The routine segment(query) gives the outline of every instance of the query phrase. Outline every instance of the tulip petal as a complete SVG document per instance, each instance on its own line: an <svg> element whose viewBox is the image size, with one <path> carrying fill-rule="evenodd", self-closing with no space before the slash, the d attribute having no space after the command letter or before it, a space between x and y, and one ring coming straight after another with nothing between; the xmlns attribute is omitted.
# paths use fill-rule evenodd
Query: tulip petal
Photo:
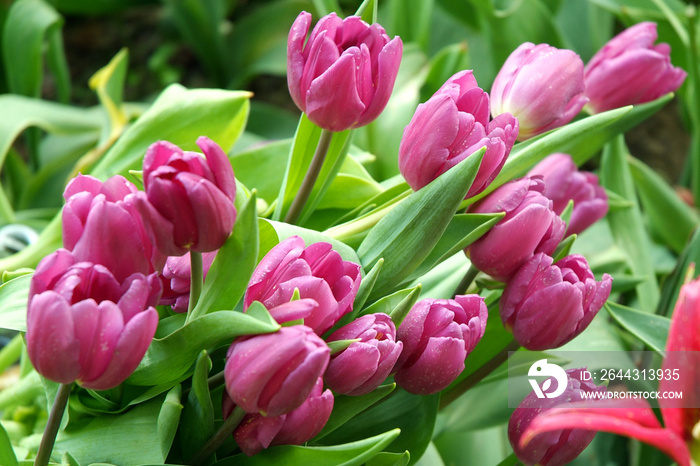
<svg viewBox="0 0 700 466"><path fill-rule="evenodd" d="M445 388L457 378L465 368L464 361L466 357L466 353L463 340L454 338L437 337L439 338L430 338L426 347L414 364L402 366L394 377L397 384L410 393L421 395L426 395L436 393Z"/></svg>
<svg viewBox="0 0 700 466"><path fill-rule="evenodd" d="M197 144L206 156L207 165L209 166L213 175L216 186L232 201L236 198L236 186L234 174L231 164L226 154L220 146L206 136L200 136L197 140Z"/></svg>
<svg viewBox="0 0 700 466"><path fill-rule="evenodd" d="M295 20L289 33L287 44L287 81L290 94L294 102L302 111L305 107L305 100L300 87L303 74L305 59L302 52L305 40L310 26L312 17L310 13L302 11Z"/></svg>
<svg viewBox="0 0 700 466"><path fill-rule="evenodd" d="M105 301L98 305L92 300L84 300L72 306L73 319L76 324L75 335L80 344L80 360L81 370L77 379L79 383L89 382L101 376L111 362L118 340L124 328L124 321L120 310L113 302Z"/></svg>

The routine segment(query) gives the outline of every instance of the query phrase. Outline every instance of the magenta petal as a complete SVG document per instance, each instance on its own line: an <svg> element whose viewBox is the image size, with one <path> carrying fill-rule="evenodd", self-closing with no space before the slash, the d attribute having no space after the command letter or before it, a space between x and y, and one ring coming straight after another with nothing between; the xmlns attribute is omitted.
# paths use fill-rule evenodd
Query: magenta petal
<svg viewBox="0 0 700 466"><path fill-rule="evenodd" d="M376 346L362 342L355 342L331 360L324 374L324 380L329 387L335 392L341 394L347 394L359 386L365 383L377 370L380 358L380 352Z"/></svg>
<svg viewBox="0 0 700 466"><path fill-rule="evenodd" d="M439 392L455 380L464 369L464 361L466 357L466 353L463 340L452 338L430 338L426 347L416 362L410 366L403 366L394 376L396 384L412 394L425 395Z"/></svg>
<svg viewBox="0 0 700 466"><path fill-rule="evenodd" d="M249 414L244 417L243 421L239 425L234 432L234 437L239 448L248 456L252 456L269 447L273 440L277 435L284 423L287 415L283 415L274 417L265 417L258 414Z"/></svg>
<svg viewBox="0 0 700 466"><path fill-rule="evenodd" d="M226 154L220 146L206 136L200 136L197 140L197 144L205 154L207 163L213 174L216 185L232 202L235 198L236 194L236 185L233 170L230 162Z"/></svg>
<svg viewBox="0 0 700 466"><path fill-rule="evenodd" d="M59 383L72 383L78 376L80 372L79 355L80 346L74 335L74 325L70 305L54 291L47 291L33 297L29 304L26 339L29 357L37 372L49 379Z"/></svg>
<svg viewBox="0 0 700 466"><path fill-rule="evenodd" d="M378 80L373 98L368 106L356 124L358 126L362 126L371 122L379 116L386 106L391 95L395 82L402 57L403 47L403 43L399 37L396 37L386 44L378 56L378 70L377 72Z"/></svg>
<svg viewBox="0 0 700 466"><path fill-rule="evenodd" d="M78 379L79 383L89 382L101 376L111 362L117 343L124 328L124 322L119 308L113 302L105 301L97 305L93 300L86 300L72 306L73 317L76 324L75 334L80 344L80 357L81 371Z"/></svg>
<svg viewBox="0 0 700 466"><path fill-rule="evenodd" d="M311 22L311 14L307 12L302 11L294 22L290 30L287 45L287 78L290 95L297 106L303 111L305 107L305 99L301 92L300 85L303 74L304 64L304 57L302 53L304 44Z"/></svg>
<svg viewBox="0 0 700 466"><path fill-rule="evenodd" d="M194 214L194 225L198 229L191 249L198 252L211 252L222 246L232 231L236 215L236 211L232 200L225 195L220 189L210 182L203 178L197 178L184 172L179 179L188 195Z"/></svg>

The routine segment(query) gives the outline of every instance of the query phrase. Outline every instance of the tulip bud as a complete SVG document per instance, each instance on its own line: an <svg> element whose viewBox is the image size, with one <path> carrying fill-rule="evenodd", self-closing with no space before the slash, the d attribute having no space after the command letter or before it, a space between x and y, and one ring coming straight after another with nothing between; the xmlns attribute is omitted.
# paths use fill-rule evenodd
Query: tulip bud
<svg viewBox="0 0 700 466"><path fill-rule="evenodd" d="M553 259L544 253L539 253L526 262L507 284L500 301L500 315L504 326L512 331L515 338L523 347L532 350L544 350L556 348L565 344L584 331L604 304L611 291L612 277L605 273L601 281L596 282L585 258L579 255L571 255L563 258L553 265Z"/></svg>
<svg viewBox="0 0 700 466"><path fill-rule="evenodd" d="M181 256L190 250L198 252L211 252L221 247L231 233L236 216L236 210L233 204L236 193L236 186L232 168L225 153L218 145L203 135L196 141L207 159L194 152L184 151L168 141L159 141L148 147L143 164L143 175L146 194L139 193L135 199L136 204L150 228L156 244L163 254L170 256Z"/></svg>
<svg viewBox="0 0 700 466"><path fill-rule="evenodd" d="M301 406L287 414L274 417L264 417L257 413L246 415L233 433L236 443L246 455L252 456L271 446L280 445L301 445L312 439L320 432L327 422L333 409L334 399L330 390L323 391L323 380L319 378L307 399L303 402ZM225 391L222 410L225 420L236 406Z"/></svg>
<svg viewBox="0 0 700 466"><path fill-rule="evenodd" d="M505 282L529 259L535 254L541 252L552 254L563 237L566 229L565 223L552 209L552 202L543 195L545 187L543 180L538 177L525 178L512 181L500 187L471 208L470 213L488 213L505 212L502 220L468 248L467 253L473 264L480 270L490 275L497 280Z"/></svg>
<svg viewBox="0 0 700 466"><path fill-rule="evenodd" d="M546 44L523 43L508 58L496 77L491 90L491 112L494 117L506 112L510 113L517 118L520 126L517 140L521 141L566 124L577 115L588 100L584 95L583 62L577 54L570 50L560 50Z"/></svg>
<svg viewBox="0 0 700 466"><path fill-rule="evenodd" d="M686 72L680 68L672 66L670 60L670 46L664 43L653 45L657 38L656 24L651 22L643 22L629 28L613 38L592 57L585 69L585 94L589 99L588 107L595 113L625 106L652 101L679 88L686 77Z"/></svg>
<svg viewBox="0 0 700 466"><path fill-rule="evenodd" d="M588 430L570 429L540 433L525 445L520 444L524 433L535 418L542 413L556 407L565 407L571 403L587 399L581 393L606 392L605 386L598 387L590 381L590 375L586 369L570 369L566 371L567 377L567 385L565 391L557 397L551 398L538 398L534 391L528 394L512 414L508 426L508 437L514 452L520 461L527 465L558 466L567 464L579 455L595 437L596 431ZM552 377L549 383L556 382ZM581 376L588 373L588 377Z"/></svg>
<svg viewBox="0 0 700 466"><path fill-rule="evenodd" d="M147 277L137 272L121 282L104 266L87 262L78 262L68 250L60 249L39 262L31 282L27 318L27 347L30 359L38 372L48 379L65 384L76 381L87 389L105 390L121 384L138 366L153 338L158 322L158 313L153 307L160 295L160 283L155 273Z"/></svg>
<svg viewBox="0 0 700 466"><path fill-rule="evenodd" d="M62 212L62 225L64 246L73 253L73 257L78 261L86 261L103 265L109 269L120 281L135 272L147 275L161 268L165 260L152 243L144 227L140 214L131 203L134 194L138 191L136 187L122 176L116 175L103 182L91 176L79 175L70 181L64 192L66 203Z"/></svg>
<svg viewBox="0 0 700 466"><path fill-rule="evenodd" d="M256 268L252 276L244 297L244 310L254 301L259 301L272 312L272 316L280 323L285 321L280 319L273 309L281 304L289 302L297 288L300 298L311 298L319 304L304 320L304 324L320 335L332 327L342 316L351 311L361 280L360 266L352 262L342 260L340 254L333 250L331 243L319 242L306 246L302 238L294 236L283 241L269 251Z"/></svg>
<svg viewBox="0 0 700 466"><path fill-rule="evenodd" d="M396 337L405 346L394 368L396 372L394 379L399 386L411 393L421 395L432 394L444 389L458 377L465 368L465 358L474 348L484 334L488 316L488 311L483 299L477 295L464 295L449 299L425 299L417 302L400 325Z"/></svg>
<svg viewBox="0 0 700 466"><path fill-rule="evenodd" d="M605 216L608 210L608 198L604 188L598 184L598 176L589 172L578 171L570 155L558 153L549 156L543 160L529 172L528 176L540 175L544 178L545 186L543 194L553 202L553 211L560 216L570 201L574 200L574 205L570 220L565 234L579 234L597 221Z"/></svg>
<svg viewBox="0 0 700 466"><path fill-rule="evenodd" d="M234 341L228 351L226 364L224 372L228 394L236 404L249 413L259 413L265 416L277 416L288 413L299 407L308 397L317 381L327 367L330 356L330 350L324 341L303 324L289 327L283 327L275 333L240 338Z"/></svg>
<svg viewBox="0 0 700 466"><path fill-rule="evenodd" d="M399 37L390 40L385 31L379 24L369 25L356 16L340 19L334 12L320 19L304 44L311 22L311 14L302 11L295 21L289 33L287 51L287 77L290 94L294 102L314 123L322 128L336 132L369 124L382 112L390 97L398 71L402 53L402 43Z"/></svg>
<svg viewBox="0 0 700 466"><path fill-rule="evenodd" d="M173 311L180 313L187 312L189 304L191 280L191 269L190 254L189 252L182 256L173 256L168 258L162 272L164 291L159 304L164 305L170 305ZM202 254L203 279L205 278L216 256L217 251Z"/></svg>
<svg viewBox="0 0 700 466"><path fill-rule="evenodd" d="M423 187L482 147L487 149L474 181L466 196L471 197L485 189L495 178L503 167L518 134L518 121L510 114L503 114L489 122L489 95L478 87L471 70L460 72L451 77L427 102L419 105L411 121L404 131L399 150L399 170L413 190L417 190Z"/></svg>
<svg viewBox="0 0 700 466"><path fill-rule="evenodd" d="M389 375L401 353L404 343L395 340L396 334L395 326L388 315L381 313L364 315L336 331L328 337L327 342L341 340L360 339L360 341L354 342L346 349L332 356L331 360L324 376L325 383L336 393L355 396L367 394L379 386Z"/></svg>

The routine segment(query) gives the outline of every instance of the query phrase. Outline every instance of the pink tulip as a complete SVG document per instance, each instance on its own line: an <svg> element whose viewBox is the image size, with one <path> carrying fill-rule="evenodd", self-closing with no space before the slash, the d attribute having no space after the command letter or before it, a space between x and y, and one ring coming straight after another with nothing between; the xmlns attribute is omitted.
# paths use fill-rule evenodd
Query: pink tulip
<svg viewBox="0 0 700 466"><path fill-rule="evenodd" d="M27 347L30 359L38 372L48 379L65 384L76 381L87 389L105 390L119 385L135 370L149 346L158 324L158 314L153 306L159 299L160 283L155 273L147 277L136 272L121 282L104 266L87 262L79 262L68 250L60 249L39 263L32 279L27 314Z"/></svg>
<svg viewBox="0 0 700 466"><path fill-rule="evenodd" d="M184 151L168 141L158 141L149 147L143 160L143 176L146 193L138 193L135 202L148 226L160 251L169 256L180 256L191 250L198 252L211 252L221 247L231 233L236 217L236 210L233 204L236 193L235 179L231 165L224 151L209 138L202 136L196 141L206 158L195 152Z"/></svg>
<svg viewBox="0 0 700 466"><path fill-rule="evenodd" d="M293 24L288 37L287 58L287 76L289 91L295 103L314 123L322 128L336 132L369 124L382 112L390 97L398 71L402 53L402 43L399 37L390 40L385 31L379 24L369 25L356 16L340 19L334 12L320 19L305 42L311 23L311 14L302 11Z"/></svg>
<svg viewBox="0 0 700 466"><path fill-rule="evenodd" d="M597 113L616 108L652 101L679 88L688 74L680 68L672 66L670 59L670 46L664 43L653 45L657 38L656 24L652 22L642 22L627 29L613 38L592 57L585 69L585 93L589 100L588 106L593 112Z"/></svg>
<svg viewBox="0 0 700 466"><path fill-rule="evenodd" d="M528 42L521 45L510 55L496 77L491 90L491 112L494 117L507 112L516 117L520 126L518 141L525 140L549 130L563 126L573 119L583 107L588 99L584 96L583 63L579 56L571 50L560 49L544 44L536 45Z"/></svg>
<svg viewBox="0 0 700 466"><path fill-rule="evenodd" d="M259 413L265 416L278 416L289 413L299 407L307 398L327 367L330 356L330 350L326 343L309 328L302 324L289 327L283 327L275 333L238 338L234 341L228 351L225 369L226 390L233 401L247 413Z"/></svg>
<svg viewBox="0 0 700 466"><path fill-rule="evenodd" d="M561 153L556 153L545 158L529 172L528 176L541 175L545 182L544 195L553 201L553 209L556 214L561 215L570 201L574 200L574 205L570 220L566 231L567 235L580 233L597 221L605 216L608 210L608 198L604 188L599 185L597 176L591 172L578 171L570 155Z"/></svg>
<svg viewBox="0 0 700 466"><path fill-rule="evenodd" d="M162 275L164 290L159 304L164 305L170 305L173 311L180 313L187 312L189 304L191 280L190 252L182 256L173 256L168 258L162 271ZM213 262L216 256L217 250L202 254L203 277L206 278L207 273Z"/></svg>
<svg viewBox="0 0 700 466"><path fill-rule="evenodd" d="M137 188L122 176L116 175L103 182L91 176L79 175L70 181L64 192L66 203L62 212L62 222L64 246L71 251L76 260L105 265L120 281L135 272L147 275L161 268L165 260L150 240L139 213L132 203Z"/></svg>
<svg viewBox="0 0 700 466"><path fill-rule="evenodd" d="M579 255L570 255L553 264L553 258L543 253L538 253L525 263L508 282L501 298L499 307L501 319L505 327L511 330L516 340L524 347L531 350L543 350L556 348L566 343L585 330L606 301L611 291L612 277L606 273L600 282L596 282L585 258Z"/></svg>
<svg viewBox="0 0 700 466"><path fill-rule="evenodd" d="M467 249L467 254L474 265L480 270L490 275L497 280L505 282L516 273L519 268L535 254L540 252L552 254L563 237L566 229L565 223L552 209L552 202L543 195L545 185L540 176L515 180L505 184L474 205L469 211L475 213L488 213L505 212L505 217L496 225Z"/></svg>
<svg viewBox="0 0 700 466"><path fill-rule="evenodd" d="M239 448L248 456L252 456L271 446L280 445L301 445L312 439L320 432L327 422L333 409L334 398L330 390L323 391L323 380L319 378L307 399L297 408L289 413L274 417L265 417L257 413L246 415L235 430L233 435ZM231 399L225 391L222 408L224 419L228 417L235 407L235 403Z"/></svg>
<svg viewBox="0 0 700 466"><path fill-rule="evenodd" d="M489 95L479 87L471 71L460 71L452 77L426 102L419 105L411 121L404 131L399 150L399 170L413 190L417 190L423 187L482 147L487 148L474 181L466 196L471 197L482 191L493 181L503 167L518 134L518 121L510 114L502 114L489 122Z"/></svg>
<svg viewBox="0 0 700 466"><path fill-rule="evenodd" d="M531 439L542 433L561 429L582 428L589 430L609 432L634 438L657 448L666 454L681 466L690 466L697 463L698 456L691 457L691 450L697 455L699 442L694 434L700 421L700 363L698 355L700 346L700 278L682 287L671 321L665 356L662 365L663 371L677 369L680 376L677 380L663 378L659 385L659 391L681 391L683 395L682 402L686 407L681 407L681 400L658 399L665 427L661 426L648 402L642 399L583 401L561 408L555 408L536 417L520 439L521 448L527 448Z"/></svg>
<svg viewBox="0 0 700 466"><path fill-rule="evenodd" d="M400 387L413 394L425 395L440 392L457 378L465 368L465 359L481 339L485 331L488 314L483 298L477 295L465 295L450 299L425 299L417 303L409 312L397 330L397 339L403 343L404 348L394 368L396 372L394 379Z"/></svg>
<svg viewBox="0 0 700 466"><path fill-rule="evenodd" d="M388 315L381 313L365 315L342 327L326 338L328 342L342 340L360 339L360 341L354 342L344 350L332 356L324 377L326 384L336 393L355 396L367 394L377 388L385 380L392 370L400 355L404 344L396 339L396 331L394 323Z"/></svg>
<svg viewBox="0 0 700 466"><path fill-rule="evenodd" d="M306 246L302 238L294 236L283 241L269 251L256 268L250 281L244 297L244 309L248 308L253 301L259 301L272 311L272 316L281 324L286 321L272 309L291 300L297 288L301 297L314 300L318 305L304 321L305 325L311 327L319 336L330 329L339 319L352 310L353 303L361 280L360 266L352 262L343 260L330 243L320 242Z"/></svg>

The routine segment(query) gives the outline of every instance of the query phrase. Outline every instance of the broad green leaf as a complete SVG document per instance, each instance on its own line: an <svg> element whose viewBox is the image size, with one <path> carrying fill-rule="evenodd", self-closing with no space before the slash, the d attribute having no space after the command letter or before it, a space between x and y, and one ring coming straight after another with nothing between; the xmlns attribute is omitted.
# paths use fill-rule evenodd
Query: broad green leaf
<svg viewBox="0 0 700 466"><path fill-rule="evenodd" d="M623 107L587 117L526 141L516 144L513 149L500 173L494 181L484 192L471 200L475 202L506 182L523 175L536 164L550 154L557 152L569 153L575 162L579 166L601 150L606 142L631 128L652 115L672 99L673 94L668 94L652 102L635 106Z"/></svg>
<svg viewBox="0 0 700 466"><path fill-rule="evenodd" d="M0 464L7 466L17 466L18 462L14 452L11 444L10 439L5 429L0 424Z"/></svg>
<svg viewBox="0 0 700 466"><path fill-rule="evenodd" d="M442 460L441 456L434 443L431 441L426 450L422 456L418 460L413 463L418 466L445 466L445 464Z"/></svg>
<svg viewBox="0 0 700 466"><path fill-rule="evenodd" d="M669 246L677 253L681 252L687 243L693 231L700 222L697 213L680 199L673 189L655 172L640 160L630 156L628 160L634 184L640 197L644 211L649 220L650 227Z"/></svg>
<svg viewBox="0 0 700 466"><path fill-rule="evenodd" d="M48 2L40 0L20 0L13 3L8 13L3 33L2 47L4 64L8 80L8 88L12 93L30 97L40 97L43 78L43 52L46 41L53 49L50 53L54 55L54 64L59 64L63 53L62 49L56 50L57 46L61 45L60 38L63 19ZM58 77L64 92L66 79L67 68L59 69L64 75ZM65 56L61 59L65 64Z"/></svg>
<svg viewBox="0 0 700 466"><path fill-rule="evenodd" d="M278 221L284 219L304 180L324 130L312 123L304 113L300 119L288 160L284 180L277 199L277 203L273 218ZM331 137L330 143L320 172L303 209L300 213L298 223L303 224L315 209L335 178L346 156L350 146L351 131L347 130L339 133L324 133Z"/></svg>
<svg viewBox="0 0 700 466"><path fill-rule="evenodd" d="M232 310L244 294L250 278L257 263L259 246L258 241L258 221L256 213L256 197L254 193L245 206L238 214L233 232L224 245L217 253L216 257L210 268L203 286L202 293L192 315L199 317L204 314L221 310Z"/></svg>
<svg viewBox="0 0 700 466"><path fill-rule="evenodd" d="M639 277L631 275L621 273L619 274L613 274L614 279L612 285L611 293L621 293L634 290L639 284L643 283L647 279L644 277Z"/></svg>
<svg viewBox="0 0 700 466"><path fill-rule="evenodd" d="M518 466L519 462L518 458L516 457L514 453L505 458L501 463L500 463L496 466Z"/></svg>
<svg viewBox="0 0 700 466"><path fill-rule="evenodd" d="M396 453L382 452L370 459L366 464L368 466L407 466L410 461L410 453L408 450L402 453Z"/></svg>
<svg viewBox="0 0 700 466"><path fill-rule="evenodd" d="M378 300L369 306L361 310L360 315L364 315L378 313L384 313L390 315L398 308L402 308L412 300L414 305L419 295L420 295L421 285L418 285L412 288L403 289L383 297Z"/></svg>
<svg viewBox="0 0 700 466"><path fill-rule="evenodd" d="M396 327L398 328L416 303L421 293L422 285L419 284L412 288L410 294L406 296L403 300L399 302L389 314Z"/></svg>
<svg viewBox="0 0 700 466"><path fill-rule="evenodd" d="M128 171L140 169L143 156L150 145L158 140L167 140L186 150L197 150L196 139L202 135L208 136L219 144L225 151L229 150L244 128L248 112L250 93L245 91L231 91L215 89L187 89L174 83L165 89L151 107L128 128L94 168L91 174L101 179L117 174L127 175Z"/></svg>
<svg viewBox="0 0 700 466"><path fill-rule="evenodd" d="M258 226L260 233L260 243L259 260L276 245L283 240L292 236L297 235L301 237L305 242L307 246L316 242L327 242L332 244L334 250L338 252L344 260L361 263L354 250L343 243L316 231L280 222L260 218Z"/></svg>
<svg viewBox="0 0 700 466"><path fill-rule="evenodd" d="M423 262L406 280L409 281L416 279L426 273L440 263L462 250L478 239L502 219L505 213L496 213L494 214L458 214L453 217L440 239L428 256Z"/></svg>
<svg viewBox="0 0 700 466"><path fill-rule="evenodd" d="M620 325L634 336L646 344L652 349L663 356L665 350L667 337L670 325L670 319L665 317L652 314L623 306L613 302L607 302L605 308L608 312Z"/></svg>
<svg viewBox="0 0 700 466"><path fill-rule="evenodd" d="M653 313L659 301L659 289L651 256L651 241L646 231L644 221L640 210L637 204L634 184L627 161L628 154L623 135L619 137L605 148L603 155L600 174L601 182L607 189L616 193L634 204L628 209L609 212L606 217L612 233L618 246L626 253L632 274L641 277L645 277L645 281L636 287L637 293L642 310Z"/></svg>
<svg viewBox="0 0 700 466"><path fill-rule="evenodd" d="M221 311L205 315L190 322L166 337L161 339L154 339L140 364L132 375L127 379L127 383L134 385L160 385L175 381L181 376L189 371L197 356L204 349L215 348L232 342L234 338L243 335L270 333L277 331L279 327L240 312L232 311Z"/></svg>
<svg viewBox="0 0 700 466"><path fill-rule="evenodd" d="M391 395L368 409L356 415L340 428L324 437L324 444L335 444L357 440L395 428L400 429L401 433L384 451L402 453L408 450L413 458L420 458L430 442L438 409L439 395L417 396L397 388Z"/></svg>
<svg viewBox="0 0 700 466"><path fill-rule="evenodd" d="M656 313L660 315L671 316L673 311L682 286L684 284L689 268L691 264L696 264L695 271L692 278L695 278L700 272L700 228L696 230L688 244L678 260L676 267L664 282L658 308Z"/></svg>
<svg viewBox="0 0 700 466"><path fill-rule="evenodd" d="M0 286L0 328L26 332L26 316L28 301L29 286L32 276L31 274L26 274L13 279L5 283Z"/></svg>
<svg viewBox="0 0 700 466"><path fill-rule="evenodd" d="M163 464L166 458L161 447L161 439L158 433L159 416L169 416L169 411L173 409L172 401L163 396L137 406L121 415L102 415L63 431L58 436L54 450L54 457L60 457L67 451L81 464L92 464L102 462L121 465L156 464Z"/></svg>
<svg viewBox="0 0 700 466"><path fill-rule="evenodd" d="M314 439L312 443L317 443L327 435L339 428L348 421L358 414L371 406L388 395L395 389L396 385L392 383L380 386L373 391L365 395L359 396L336 395L334 399L334 404L332 413L328 421L322 430Z"/></svg>
<svg viewBox="0 0 700 466"><path fill-rule="evenodd" d="M181 401L182 389L180 384L176 384L167 394L160 410L157 421L157 435L159 442L161 451L163 458L167 458L169 452L178 429L179 421L182 409Z"/></svg>
<svg viewBox="0 0 700 466"><path fill-rule="evenodd" d="M391 290L405 280L425 259L444 233L473 181L485 150L481 149L418 191L410 195L394 208L373 227L363 241L357 251L365 268L373 266L379 258L384 258L385 262L371 296L378 296Z"/></svg>
<svg viewBox="0 0 700 466"><path fill-rule="evenodd" d="M376 182L367 180L354 175L339 173L332 182L328 190L320 200L317 207L319 209L328 209L332 208L341 209L352 209L365 202L382 192L381 188Z"/></svg>
<svg viewBox="0 0 700 466"><path fill-rule="evenodd" d="M400 429L394 429L378 435L346 444L321 447L279 446L267 449L251 457L240 454L217 462L215 466L236 466L282 464L292 466L302 466L312 464L324 464L342 466L349 466L362 465L381 451L399 435Z"/></svg>
<svg viewBox="0 0 700 466"><path fill-rule="evenodd" d="M359 16L366 22L369 24L375 23L377 20L378 0L364 0L357 10L355 14Z"/></svg>

